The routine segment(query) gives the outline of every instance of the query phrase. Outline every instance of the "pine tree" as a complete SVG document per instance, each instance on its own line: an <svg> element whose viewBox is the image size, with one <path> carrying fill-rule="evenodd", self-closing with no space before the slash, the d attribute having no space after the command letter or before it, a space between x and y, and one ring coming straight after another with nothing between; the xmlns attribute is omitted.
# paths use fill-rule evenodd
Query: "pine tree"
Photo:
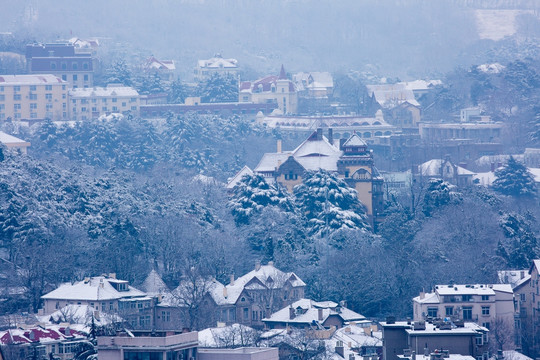
<svg viewBox="0 0 540 360"><path fill-rule="evenodd" d="M498 245L497 254L507 261L508 266L513 269L519 269L528 268L534 259L538 258L540 254L536 236L532 228L532 224L537 220L529 213L524 216L514 213L502 215L500 225L504 232L505 237L509 240L506 247L500 243Z"/></svg>
<svg viewBox="0 0 540 360"><path fill-rule="evenodd" d="M308 232L313 235L319 235L324 236L337 230L344 229L369 229L365 208L358 198L356 190L348 187L346 183L334 174L325 170L321 169L317 171L308 171L304 173L304 179L302 184L298 185L294 188L294 193L297 205L301 213L306 215Z"/></svg>
<svg viewBox="0 0 540 360"><path fill-rule="evenodd" d="M522 198L536 197L537 188L533 176L523 164L517 161L511 156L503 167L496 170L495 173L496 178L493 183L492 186L494 190L502 194Z"/></svg>
<svg viewBox="0 0 540 360"><path fill-rule="evenodd" d="M422 210L425 216L430 216L438 209L439 209L445 205L453 203L457 203L461 201L461 194L455 190L457 187L441 179L436 179L434 178L429 180L423 202Z"/></svg>
<svg viewBox="0 0 540 360"><path fill-rule="evenodd" d="M132 75L124 59L121 59L114 62L111 67L107 71L107 82L110 84L115 83L122 84L125 86L132 86L133 82L132 79Z"/></svg>
<svg viewBox="0 0 540 360"><path fill-rule="evenodd" d="M244 175L240 182L235 186L233 194L228 204L237 224L249 224L250 218L259 213L267 206L278 206L284 209L293 209L290 201L283 192L279 192L274 186L267 183L263 176L259 175Z"/></svg>
<svg viewBox="0 0 540 360"><path fill-rule="evenodd" d="M231 75L222 76L218 74L213 74L208 80L201 84L200 91L201 101L207 103L234 102L238 101L238 81Z"/></svg>

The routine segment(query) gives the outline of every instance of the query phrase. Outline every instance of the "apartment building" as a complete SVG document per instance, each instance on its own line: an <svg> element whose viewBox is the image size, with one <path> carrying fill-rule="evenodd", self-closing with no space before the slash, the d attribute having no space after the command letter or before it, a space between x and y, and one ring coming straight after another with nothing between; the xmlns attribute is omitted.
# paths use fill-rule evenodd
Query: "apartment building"
<svg viewBox="0 0 540 360"><path fill-rule="evenodd" d="M30 44L26 46L26 51L27 71L32 74L37 73L50 73L68 82L70 88L78 88L93 87L94 66L95 68L94 59L90 51L86 52L82 49L76 49L74 45L70 43L53 43L51 44Z"/></svg>
<svg viewBox="0 0 540 360"><path fill-rule="evenodd" d="M213 58L205 60L198 60L197 65L194 70L194 77L195 81L200 82L204 81L216 74L223 76L230 76L237 77L239 68L237 60L232 58L224 58L219 54L215 54Z"/></svg>
<svg viewBox="0 0 540 360"><path fill-rule="evenodd" d="M54 75L48 74L42 74L38 75L0 75L0 121L5 120L15 120L42 119L63 120L67 119L68 112L67 107L67 89L69 84Z"/></svg>
<svg viewBox="0 0 540 360"><path fill-rule="evenodd" d="M140 110L140 95L134 88L114 85L109 85L105 88L101 87L85 88L76 88L69 90L69 96L70 106L69 108L71 120L82 121L113 113L138 115Z"/></svg>
<svg viewBox="0 0 540 360"><path fill-rule="evenodd" d="M479 284L473 285L437 285L432 293L422 293L417 297L413 298L414 310L414 320L418 321L427 319L446 318L453 320L469 321L474 322L488 329L503 325L513 330L514 324L514 300L512 287L508 284L491 284L487 285Z"/></svg>

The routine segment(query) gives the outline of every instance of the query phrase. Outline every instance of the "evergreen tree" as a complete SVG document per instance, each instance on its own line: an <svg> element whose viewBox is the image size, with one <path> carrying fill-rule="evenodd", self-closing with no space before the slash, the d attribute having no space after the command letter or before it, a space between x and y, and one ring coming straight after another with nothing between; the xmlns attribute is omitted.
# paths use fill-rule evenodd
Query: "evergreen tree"
<svg viewBox="0 0 540 360"><path fill-rule="evenodd" d="M500 224L505 236L509 240L505 247L502 243L498 243L497 254L507 261L508 266L513 269L521 269L528 268L534 259L537 259L540 254L536 236L532 228L532 224L537 220L529 213L524 216L514 213L505 214L501 217Z"/></svg>
<svg viewBox="0 0 540 360"><path fill-rule="evenodd" d="M496 178L493 183L492 186L494 190L504 195L508 195L521 198L536 196L536 192L537 190L533 175L528 170L523 164L517 161L511 156L503 167L496 170L495 173Z"/></svg>
<svg viewBox="0 0 540 360"><path fill-rule="evenodd" d="M107 83L111 84L116 83L122 84L125 86L132 86L133 84L132 75L130 70L124 59L116 60L107 71Z"/></svg>
<svg viewBox="0 0 540 360"><path fill-rule="evenodd" d="M218 74L213 74L211 77L200 85L200 91L201 101L207 103L232 102L237 102L239 93L237 80L231 75L222 76Z"/></svg>
<svg viewBox="0 0 540 360"><path fill-rule="evenodd" d="M437 210L446 205L454 203L459 203L461 200L461 194L455 190L457 187L441 179L431 178L428 183L422 206L422 210L425 216L430 216Z"/></svg>
<svg viewBox="0 0 540 360"><path fill-rule="evenodd" d="M324 236L337 230L344 229L369 229L365 208L358 198L356 190L351 188L342 180L338 178L335 174L325 170L321 169L317 171L305 171L303 179L303 183L294 187L294 192L296 203L302 214L305 214L307 222L307 230L310 234Z"/></svg>
<svg viewBox="0 0 540 360"><path fill-rule="evenodd" d="M263 176L259 175L244 175L240 182L235 186L232 196L228 204L235 220L238 225L250 223L250 219L256 214L260 213L266 206L278 206L286 210L292 209L291 202L287 196L282 192L278 191L274 186L267 183Z"/></svg>
<svg viewBox="0 0 540 360"><path fill-rule="evenodd" d="M179 104L184 103L185 100L187 96L187 92L186 89L183 84L179 79L177 79L172 82L170 86L169 93L169 103Z"/></svg>

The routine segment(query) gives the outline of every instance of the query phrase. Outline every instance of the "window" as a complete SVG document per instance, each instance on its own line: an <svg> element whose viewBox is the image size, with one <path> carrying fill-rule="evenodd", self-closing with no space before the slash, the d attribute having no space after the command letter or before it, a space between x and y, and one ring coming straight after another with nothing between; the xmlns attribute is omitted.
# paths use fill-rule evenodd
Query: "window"
<svg viewBox="0 0 540 360"><path fill-rule="evenodd" d="M84 81L88 81L89 78L87 74L85 74L84 77Z"/></svg>
<svg viewBox="0 0 540 360"><path fill-rule="evenodd" d="M483 339L482 335L480 335L478 336L477 334L476 339L476 345L480 346L483 345Z"/></svg>
<svg viewBox="0 0 540 360"><path fill-rule="evenodd" d="M236 312L234 308L230 308L232 309L229 309L229 321L236 321Z"/></svg>
<svg viewBox="0 0 540 360"><path fill-rule="evenodd" d="M86 112L87 111L86 107L82 107L81 110L81 112Z"/></svg>
<svg viewBox="0 0 540 360"><path fill-rule="evenodd" d="M92 112L97 112L97 107L92 107Z"/></svg>
<svg viewBox="0 0 540 360"><path fill-rule="evenodd" d="M52 85L45 85L45 90L48 91L52 91Z"/></svg>
<svg viewBox="0 0 540 360"><path fill-rule="evenodd" d="M521 302L525 302L526 300L526 294L520 294L520 300Z"/></svg>
<svg viewBox="0 0 540 360"><path fill-rule="evenodd" d="M67 81L67 76L68 75L64 74L62 75L61 76L61 77L63 81Z"/></svg>
<svg viewBox="0 0 540 360"><path fill-rule="evenodd" d="M5 109L5 104L0 104L0 111Z"/></svg>
<svg viewBox="0 0 540 360"><path fill-rule="evenodd" d="M77 62L72 62L72 68L73 70L77 70L78 68L78 66Z"/></svg>
<svg viewBox="0 0 540 360"><path fill-rule="evenodd" d="M256 310L252 311L252 320L256 321L257 319L258 321L258 311L254 311Z"/></svg>
<svg viewBox="0 0 540 360"><path fill-rule="evenodd" d="M52 94L48 93L49 94L45 94L45 97L47 101L52 101Z"/></svg>
<svg viewBox="0 0 540 360"><path fill-rule="evenodd" d="M131 103L136 102L136 98L130 98L130 102L133 102Z"/></svg>
<svg viewBox="0 0 540 360"><path fill-rule="evenodd" d="M162 311L162 320L165 322L170 322L170 311Z"/></svg>
<svg viewBox="0 0 540 360"><path fill-rule="evenodd" d="M66 85L62 85L62 90L66 90Z"/></svg>
<svg viewBox="0 0 540 360"><path fill-rule="evenodd" d="M472 318L472 307L468 306L464 306L463 309L463 320L471 320Z"/></svg>
<svg viewBox="0 0 540 360"><path fill-rule="evenodd" d="M117 98L112 98L112 102L115 103L117 102Z"/></svg>
<svg viewBox="0 0 540 360"><path fill-rule="evenodd" d="M66 94L62 94L62 99L66 99Z"/></svg>
<svg viewBox="0 0 540 360"><path fill-rule="evenodd" d="M66 62L62 62L61 64L61 68L62 70L66 70L67 68L67 64ZM64 74L63 77L65 76Z"/></svg>
<svg viewBox="0 0 540 360"><path fill-rule="evenodd" d="M51 62L50 64L50 68L53 70L55 70L57 68L57 64L55 62Z"/></svg>
<svg viewBox="0 0 540 360"><path fill-rule="evenodd" d="M132 106L131 109L132 111L136 111L137 109L137 107L136 106Z"/></svg>
<svg viewBox="0 0 540 360"><path fill-rule="evenodd" d="M117 106L113 106L112 109L112 111L118 111L118 110Z"/></svg>
<svg viewBox="0 0 540 360"><path fill-rule="evenodd" d="M0 86L0 92L4 92L4 86Z"/></svg>
<svg viewBox="0 0 540 360"><path fill-rule="evenodd" d="M74 74L73 77L73 81L77 81L78 79L78 78L77 74Z"/></svg>
<svg viewBox="0 0 540 360"><path fill-rule="evenodd" d="M438 316L438 308L434 307L429 307L428 310L428 317L437 318Z"/></svg>
<svg viewBox="0 0 540 360"><path fill-rule="evenodd" d="M467 302L472 300L472 295L462 295L462 300L463 302Z"/></svg>
<svg viewBox="0 0 540 360"><path fill-rule="evenodd" d="M19 113L15 113L14 115L15 119L21 119L21 114Z"/></svg>
<svg viewBox="0 0 540 360"><path fill-rule="evenodd" d="M88 62L84 62L83 64L83 68L84 70L88 70L89 66ZM87 80L86 78L85 80Z"/></svg>
<svg viewBox="0 0 540 360"><path fill-rule="evenodd" d="M490 307L488 306L482 306L482 315L485 316L489 316L490 314Z"/></svg>
<svg viewBox="0 0 540 360"><path fill-rule="evenodd" d="M14 86L13 89L14 92L19 92L20 90L20 86Z"/></svg>
<svg viewBox="0 0 540 360"><path fill-rule="evenodd" d="M122 102L122 107L126 107L127 103L126 102Z"/></svg>
<svg viewBox="0 0 540 360"><path fill-rule="evenodd" d="M13 96L13 100L18 101L22 100L21 99L21 94L14 94Z"/></svg>
<svg viewBox="0 0 540 360"><path fill-rule="evenodd" d="M102 107L102 111L106 111L104 112L108 111L107 107Z"/></svg>
<svg viewBox="0 0 540 360"><path fill-rule="evenodd" d="M105 98L103 98L102 101L102 103L107 103L107 99Z"/></svg>
<svg viewBox="0 0 540 360"><path fill-rule="evenodd" d="M31 93L29 95L29 99L32 100L37 100L37 94Z"/></svg>
<svg viewBox="0 0 540 360"><path fill-rule="evenodd" d="M36 85L30 85L29 89L31 90L29 91L36 91L36 87L37 89Z"/></svg>
<svg viewBox="0 0 540 360"><path fill-rule="evenodd" d="M4 101L5 99L5 95L1 94L0 97L0 101Z"/></svg>
<svg viewBox="0 0 540 360"><path fill-rule="evenodd" d="M33 110L37 109L37 103L30 103L30 109Z"/></svg>
<svg viewBox="0 0 540 360"><path fill-rule="evenodd" d="M15 105L14 103L14 110L16 111L21 110L21 105L20 103L16 103Z"/></svg>
<svg viewBox="0 0 540 360"><path fill-rule="evenodd" d="M445 315L448 316L452 316L453 314L453 307L446 307L445 310Z"/></svg>
<svg viewBox="0 0 540 360"><path fill-rule="evenodd" d="M243 318L244 320L248 320L249 318L249 309L247 308L243 308Z"/></svg>
<svg viewBox="0 0 540 360"><path fill-rule="evenodd" d="M46 104L46 109L47 111L51 111L53 106L51 105L53 104Z"/></svg>
<svg viewBox="0 0 540 360"><path fill-rule="evenodd" d="M484 322L483 321L482 326L489 330L490 328L490 323L488 322Z"/></svg>
<svg viewBox="0 0 540 360"><path fill-rule="evenodd" d="M88 103L87 99L81 99L81 104L87 104Z"/></svg>

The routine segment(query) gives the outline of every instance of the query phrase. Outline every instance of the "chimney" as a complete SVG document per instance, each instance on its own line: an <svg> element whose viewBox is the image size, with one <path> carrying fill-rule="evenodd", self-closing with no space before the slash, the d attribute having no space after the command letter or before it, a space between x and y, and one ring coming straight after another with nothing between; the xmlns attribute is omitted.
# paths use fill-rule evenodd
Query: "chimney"
<svg viewBox="0 0 540 360"><path fill-rule="evenodd" d="M272 266L273 267L274 266L274 262L272 261L268 261L268 266Z"/></svg>
<svg viewBox="0 0 540 360"><path fill-rule="evenodd" d="M425 292L420 292L420 298L421 300L425 298Z"/></svg>
<svg viewBox="0 0 540 360"><path fill-rule="evenodd" d="M320 308L318 310L318 321L322 321L323 319L323 310L324 309Z"/></svg>
<svg viewBox="0 0 540 360"><path fill-rule="evenodd" d="M340 139L339 140L339 150L343 150L343 144L345 143L346 139L342 138Z"/></svg>
<svg viewBox="0 0 540 360"><path fill-rule="evenodd" d="M494 172L495 170L495 163L493 162L491 162L491 172Z"/></svg>
<svg viewBox="0 0 540 360"><path fill-rule="evenodd" d="M425 345L424 351L424 355L425 357L429 357L430 355L429 348L427 346L427 342Z"/></svg>
<svg viewBox="0 0 540 360"><path fill-rule="evenodd" d="M411 353L411 360L416 360L416 353L417 352L413 351Z"/></svg>
<svg viewBox="0 0 540 360"><path fill-rule="evenodd" d="M321 128L317 128L317 140L322 140L323 133L323 129Z"/></svg>
<svg viewBox="0 0 540 360"><path fill-rule="evenodd" d="M224 298L227 298L228 296L227 289L225 285L223 288L223 294Z"/></svg>
<svg viewBox="0 0 540 360"><path fill-rule="evenodd" d="M289 308L289 319L292 319L290 320L294 319L296 314L295 315L295 310L292 306L292 304Z"/></svg>
<svg viewBox="0 0 540 360"><path fill-rule="evenodd" d="M230 284L228 285L232 285L230 286L234 285L235 278L233 273L232 275L231 273L230 278Z"/></svg>
<svg viewBox="0 0 540 360"><path fill-rule="evenodd" d="M344 358L344 346L342 341L340 340L336 341L335 352L343 358Z"/></svg>
<svg viewBox="0 0 540 360"><path fill-rule="evenodd" d="M256 271L260 270L261 266L261 264L260 260L256 260L255 265L255 271Z"/></svg>
<svg viewBox="0 0 540 360"><path fill-rule="evenodd" d="M520 273L520 279L523 279L525 275L525 271L521 270Z"/></svg>
<svg viewBox="0 0 540 360"><path fill-rule="evenodd" d="M116 279L116 273L109 273L109 278L114 279Z"/></svg>
<svg viewBox="0 0 540 360"><path fill-rule="evenodd" d="M334 129L330 128L328 130L328 139L329 143L333 145L334 141L333 136L333 130Z"/></svg>
<svg viewBox="0 0 540 360"><path fill-rule="evenodd" d="M277 141L277 153L281 153L282 151L282 141L283 140L279 139Z"/></svg>

